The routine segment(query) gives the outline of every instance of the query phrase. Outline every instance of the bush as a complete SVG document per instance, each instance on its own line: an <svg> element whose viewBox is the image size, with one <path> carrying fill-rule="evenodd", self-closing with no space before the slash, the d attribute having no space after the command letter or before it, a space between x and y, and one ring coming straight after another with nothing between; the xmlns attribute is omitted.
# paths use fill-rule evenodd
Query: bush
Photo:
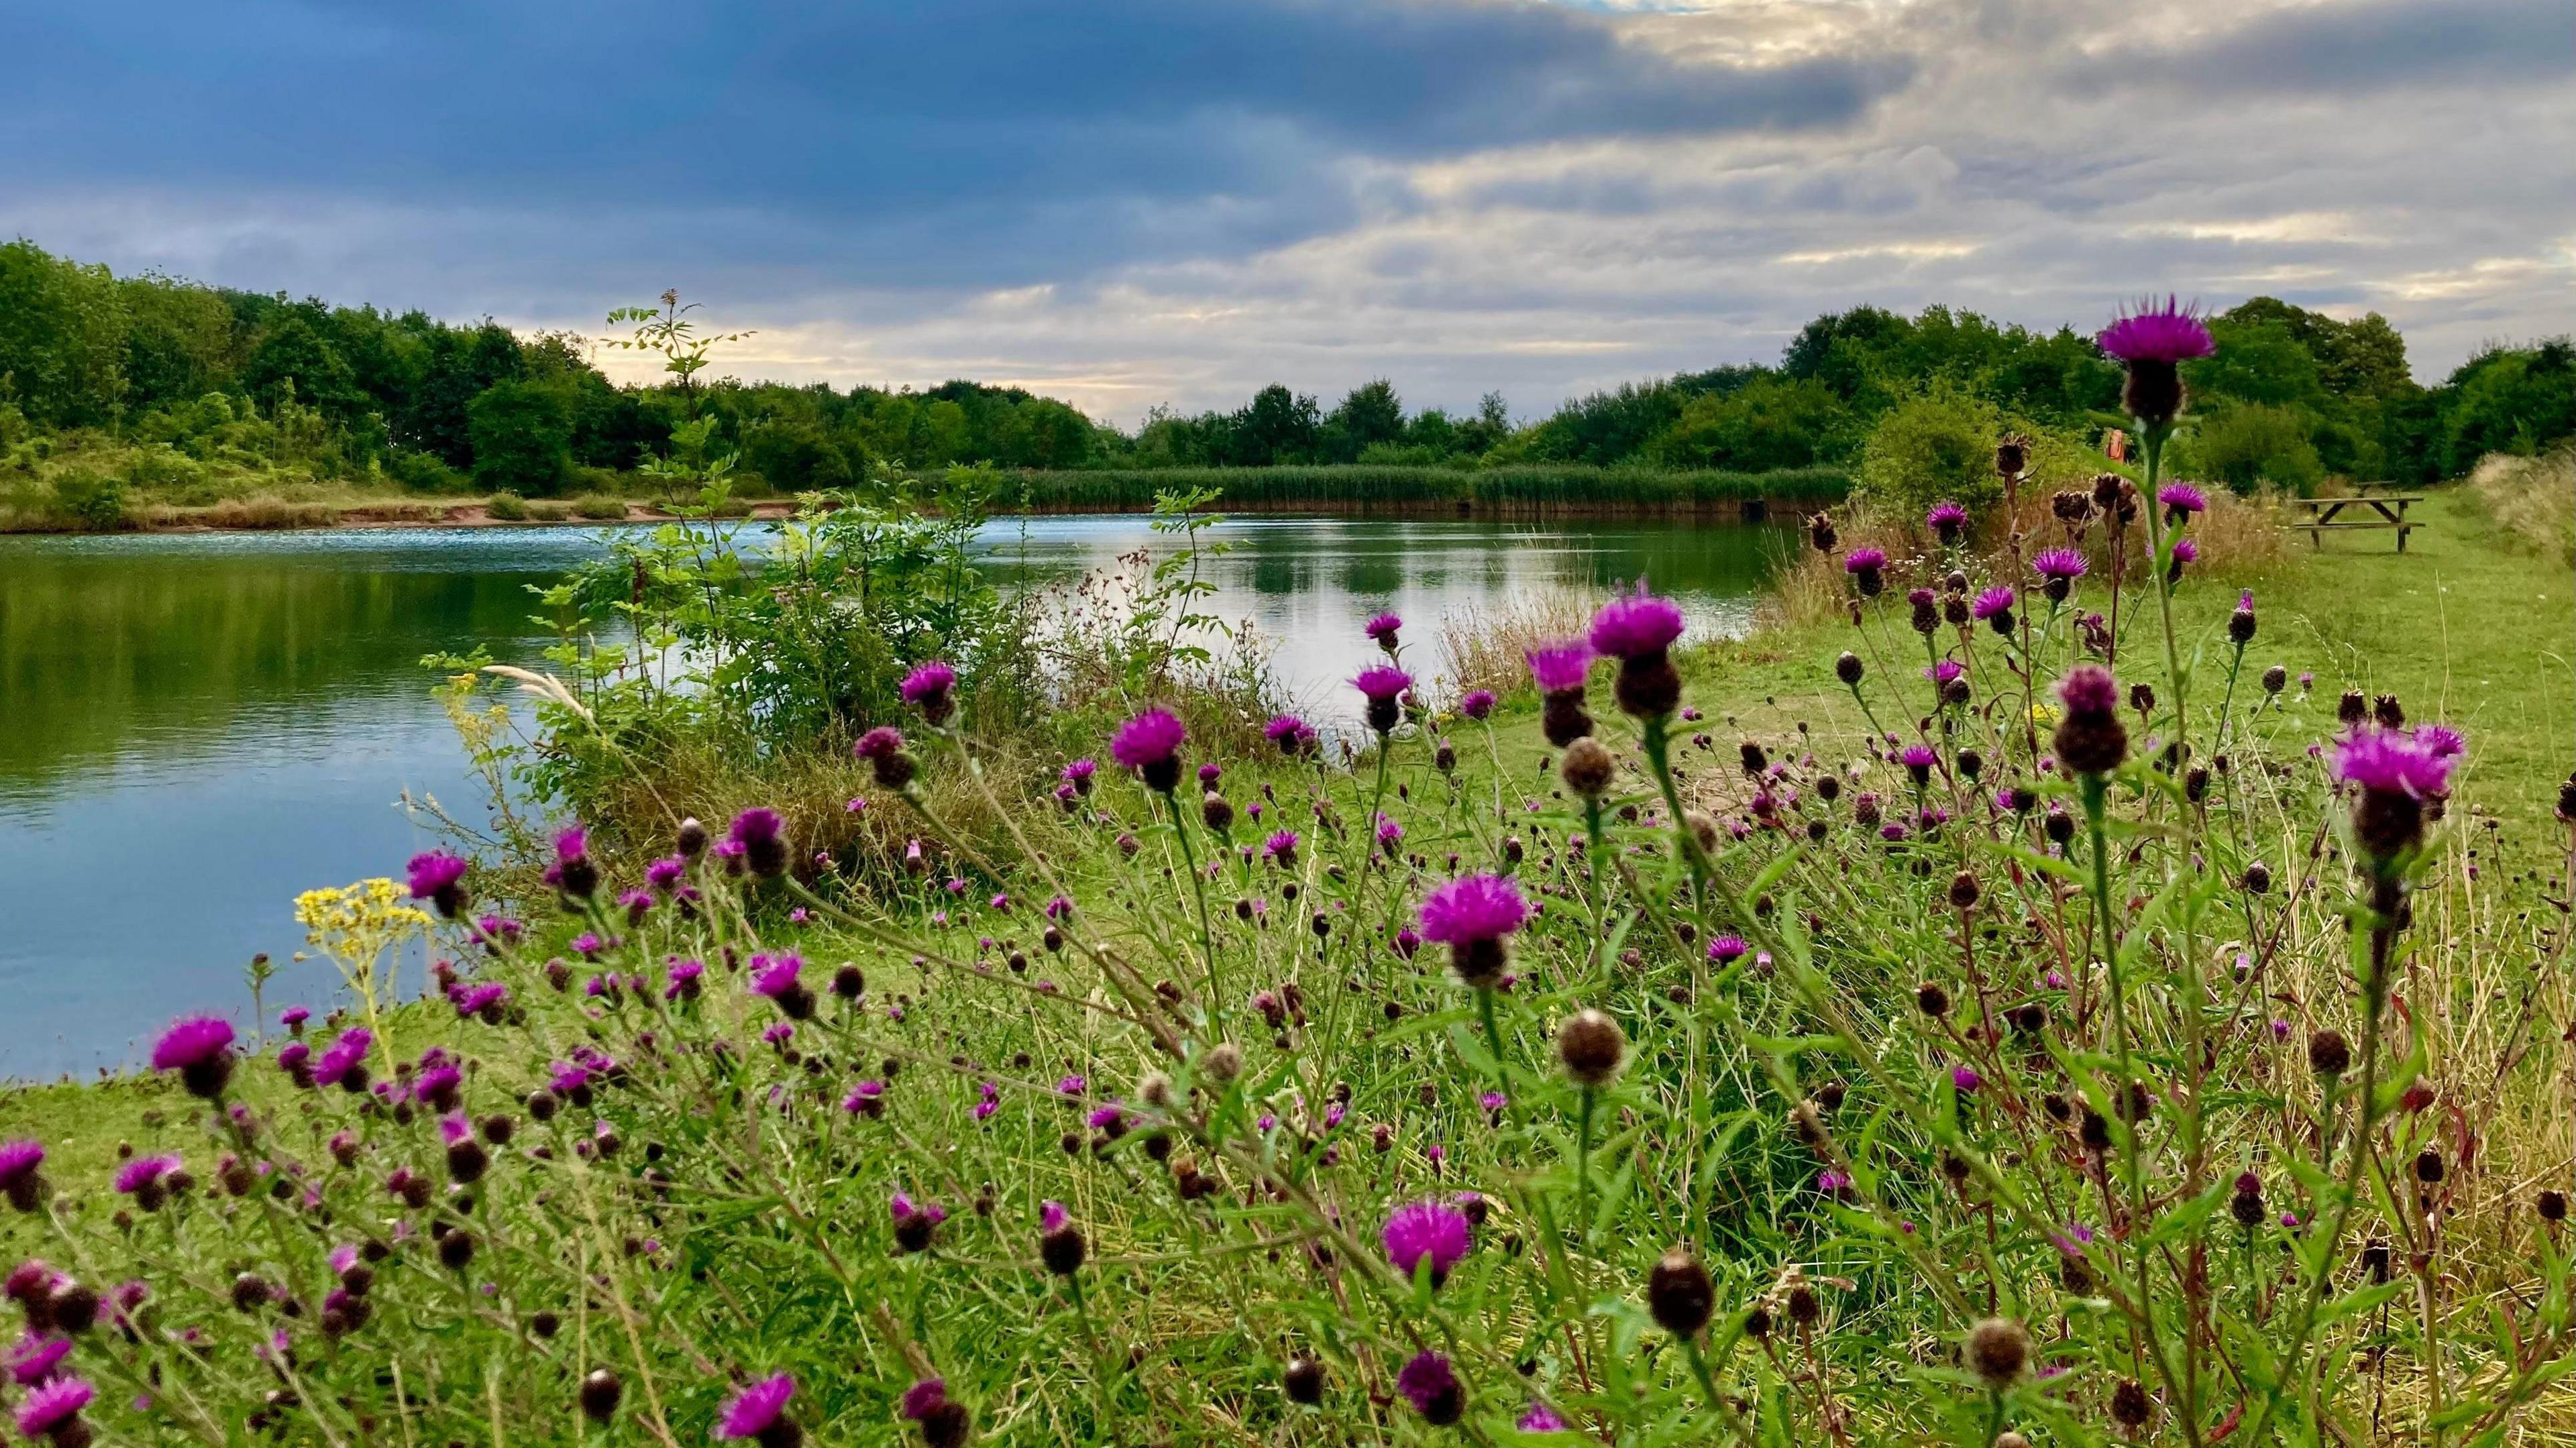
<svg viewBox="0 0 2576 1448"><path fill-rule="evenodd" d="M602 521L622 521L628 516L628 505L624 498L600 494L587 494L573 501L570 509L575 515L584 519Z"/></svg>
<svg viewBox="0 0 2576 1448"><path fill-rule="evenodd" d="M401 486L414 491L447 493L464 492L470 485L469 478L433 454L405 449L393 452L385 461L384 469L388 477Z"/></svg>
<svg viewBox="0 0 2576 1448"><path fill-rule="evenodd" d="M121 479L83 469L65 472L56 477L52 485L56 509L83 528L95 531L114 531L128 523L126 485Z"/></svg>
<svg viewBox="0 0 2576 1448"><path fill-rule="evenodd" d="M486 505L487 511L492 518L503 521L523 521L530 517L530 508L526 501L515 493L502 492L491 495Z"/></svg>
<svg viewBox="0 0 2576 1448"><path fill-rule="evenodd" d="M186 495L202 481L206 470L203 464L165 445L147 445L137 449L126 470L125 481L137 491ZM182 495L179 501L191 501Z"/></svg>
<svg viewBox="0 0 2576 1448"><path fill-rule="evenodd" d="M476 485L489 489L505 488L529 495L549 495L561 490L571 474L572 416L561 388L543 382L503 382L474 397L467 410L474 455L473 474Z"/></svg>
<svg viewBox="0 0 2576 1448"><path fill-rule="evenodd" d="M1945 384L1937 384L1902 401L1873 427L1863 445L1854 492L1894 518L1917 520L1934 504L1950 500L1979 513L2001 500L2001 481L1994 467L1995 444L2012 427L1999 409Z"/></svg>
<svg viewBox="0 0 2576 1448"><path fill-rule="evenodd" d="M2182 458L2187 470L2222 484L2243 495L2267 484L2302 496L2312 493L2325 472L2303 415L2287 407L2244 403L2205 421L2187 439Z"/></svg>
<svg viewBox="0 0 2576 1448"><path fill-rule="evenodd" d="M572 515L571 504L555 500L530 500L524 504L525 516L531 520L543 522L566 522Z"/></svg>

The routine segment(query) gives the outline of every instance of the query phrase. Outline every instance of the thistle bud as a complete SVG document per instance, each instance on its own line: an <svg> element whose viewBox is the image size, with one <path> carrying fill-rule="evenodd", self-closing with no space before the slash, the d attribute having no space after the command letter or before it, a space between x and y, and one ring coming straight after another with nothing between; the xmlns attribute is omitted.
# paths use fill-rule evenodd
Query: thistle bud
<svg viewBox="0 0 2576 1448"><path fill-rule="evenodd" d="M1992 1390L2001 1391L2018 1380L2027 1367L2032 1345L2027 1329L2014 1320L1998 1316L1982 1320L1973 1325L1966 1338L1965 1362Z"/></svg>
<svg viewBox="0 0 2576 1448"><path fill-rule="evenodd" d="M1624 1063L1626 1041L1623 1033L1613 1018L1596 1009L1586 1008L1568 1017L1559 1027L1557 1043L1559 1057L1570 1078L1583 1087L1597 1089L1616 1079Z"/></svg>
<svg viewBox="0 0 2576 1448"><path fill-rule="evenodd" d="M1714 1283L1704 1266L1684 1247L1677 1244L1666 1251L1651 1270L1647 1287L1647 1299L1650 1312L1657 1324L1676 1337L1691 1338L1708 1324L1715 1307Z"/></svg>

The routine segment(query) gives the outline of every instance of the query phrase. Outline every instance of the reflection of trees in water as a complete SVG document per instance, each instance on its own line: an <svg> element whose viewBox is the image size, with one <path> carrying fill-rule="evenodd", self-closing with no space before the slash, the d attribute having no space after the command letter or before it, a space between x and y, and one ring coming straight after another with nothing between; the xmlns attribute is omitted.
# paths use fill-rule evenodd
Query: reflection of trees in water
<svg viewBox="0 0 2576 1448"><path fill-rule="evenodd" d="M238 729L405 698L426 710L432 679L418 664L424 654L531 636L530 573L393 571L363 557L319 559L272 555L73 554L13 549L0 575L0 782L41 787L147 748L175 760L210 751Z"/></svg>

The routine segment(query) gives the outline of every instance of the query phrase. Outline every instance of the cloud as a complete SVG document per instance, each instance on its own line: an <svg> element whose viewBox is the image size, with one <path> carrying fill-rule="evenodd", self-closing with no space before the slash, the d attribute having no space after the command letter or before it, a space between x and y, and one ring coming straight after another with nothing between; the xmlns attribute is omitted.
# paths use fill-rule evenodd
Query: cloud
<svg viewBox="0 0 2576 1448"><path fill-rule="evenodd" d="M1771 357L1822 310L1944 302L2035 327L2095 326L2122 297L2172 290L2220 307L2260 291L2347 316L2376 308L2405 330L2420 375L2439 376L2485 340L2576 329L2576 148L2548 143L2576 133L2563 0L1909 0L1699 0L1554 6L1501 0L958 0L945 4L630 0L401 7L333 0L105 13L42 0L0 9L0 45L32 57L0 122L0 224L71 255L239 284L596 332L603 312L679 284L722 324L760 329L726 364L745 376L924 384L959 375L1022 383L1131 424L1154 402L1227 407L1272 379L1327 396L1385 375L1414 403L1464 407L1499 387L1524 415L1623 378Z"/></svg>

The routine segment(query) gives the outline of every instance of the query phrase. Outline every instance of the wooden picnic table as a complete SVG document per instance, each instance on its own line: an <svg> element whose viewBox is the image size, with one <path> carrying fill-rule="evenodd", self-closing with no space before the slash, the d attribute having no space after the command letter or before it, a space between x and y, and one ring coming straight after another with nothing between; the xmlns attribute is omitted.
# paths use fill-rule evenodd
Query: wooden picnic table
<svg viewBox="0 0 2576 1448"><path fill-rule="evenodd" d="M2288 500L2292 506L2307 510L2309 517L2286 525L2291 531L2309 531L2313 546L2321 548L2323 531L2353 529L2395 531L2396 552L2403 554L2413 524L2406 515L2412 503L2424 500L2424 494L2374 494L2370 495L2298 498ZM2366 509L2377 516L2345 519L2341 516L2348 510Z"/></svg>

